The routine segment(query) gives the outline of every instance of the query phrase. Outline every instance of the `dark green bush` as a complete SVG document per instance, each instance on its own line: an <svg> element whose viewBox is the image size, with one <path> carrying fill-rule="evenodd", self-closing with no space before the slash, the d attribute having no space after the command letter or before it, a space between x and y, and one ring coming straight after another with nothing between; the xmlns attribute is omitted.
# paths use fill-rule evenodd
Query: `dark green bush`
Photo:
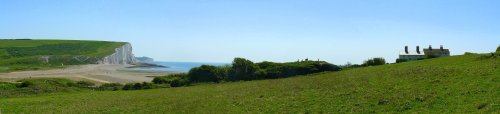
<svg viewBox="0 0 500 114"><path fill-rule="evenodd" d="M84 87L95 86L95 83L87 81L80 81L76 82L77 85L81 87Z"/></svg>
<svg viewBox="0 0 500 114"><path fill-rule="evenodd" d="M232 63L232 65L231 69L229 73L229 79L232 80L249 80L256 79L253 74L260 68L251 61L243 58L235 58Z"/></svg>
<svg viewBox="0 0 500 114"><path fill-rule="evenodd" d="M428 55L426 55L427 60L428 59L437 58L438 56L439 55L430 54Z"/></svg>
<svg viewBox="0 0 500 114"><path fill-rule="evenodd" d="M167 79L166 81L165 77L153 77L155 78L151 81L155 84L166 84L167 83Z"/></svg>
<svg viewBox="0 0 500 114"><path fill-rule="evenodd" d="M396 63L400 63L408 61L405 59L398 59L400 58L396 59Z"/></svg>
<svg viewBox="0 0 500 114"><path fill-rule="evenodd" d="M34 85L33 82L32 82L28 80L24 80L26 81L22 81L21 84L18 85L18 87L23 88L24 87L28 87Z"/></svg>
<svg viewBox="0 0 500 114"><path fill-rule="evenodd" d="M133 90L134 83L128 83L124 85L122 89L125 90Z"/></svg>
<svg viewBox="0 0 500 114"><path fill-rule="evenodd" d="M497 53L500 53L500 46L498 46L496 50Z"/></svg>
<svg viewBox="0 0 500 114"><path fill-rule="evenodd" d="M144 88L143 84L141 83L135 83L132 87L133 90L139 90Z"/></svg>
<svg viewBox="0 0 500 114"><path fill-rule="evenodd" d="M260 63L255 63L256 67L257 65L255 72L248 74L252 77L250 78L246 78L251 80L258 79L266 79L281 78L299 75L302 75L314 73L328 71L338 71L342 69L338 66L322 61L308 61L281 63L277 63L265 61ZM246 79L242 79L240 80L244 80Z"/></svg>
<svg viewBox="0 0 500 114"><path fill-rule="evenodd" d="M188 75L192 83L193 82L215 82L217 83L221 81L227 76L228 72L224 69L223 68L225 67L219 67L208 65L201 65L203 66L193 68L189 71Z"/></svg>
<svg viewBox="0 0 500 114"><path fill-rule="evenodd" d="M371 58L373 59L369 59L365 61L364 62L362 65L363 66L374 66L387 64L386 63L384 58Z"/></svg>
<svg viewBox="0 0 500 114"><path fill-rule="evenodd" d="M141 83L129 83L125 84L122 88L122 90L135 90L150 89L159 88L164 86L158 86L152 83L144 82Z"/></svg>
<svg viewBox="0 0 500 114"><path fill-rule="evenodd" d="M143 89L152 89L156 87L154 86L153 83L144 82L142 83Z"/></svg>
<svg viewBox="0 0 500 114"><path fill-rule="evenodd" d="M124 85L119 83L107 83L100 85L97 89L97 90L106 91L104 90L109 90L116 91L121 89L124 88Z"/></svg>
<svg viewBox="0 0 500 114"><path fill-rule="evenodd" d="M183 80L177 77L173 77L175 78L171 78L170 82L170 86L173 87L178 87L183 86L188 84L189 82L185 80Z"/></svg>
<svg viewBox="0 0 500 114"><path fill-rule="evenodd" d="M197 67L191 69L188 74L174 74L166 76L156 77L151 81L155 84L168 84L172 87L176 87L189 85L190 83L203 82L218 82L226 80L227 81L249 80L264 79L281 78L299 75L303 75L327 71L338 71L342 69L338 66L334 65L324 61L303 61L283 63L277 63L269 62L265 61L260 63L253 63L252 61L242 58L235 58L231 66L216 66L204 65ZM382 60L383 64L386 62Z"/></svg>
<svg viewBox="0 0 500 114"><path fill-rule="evenodd" d="M153 83L156 84L166 84L170 86L171 87L176 87L189 85L191 81L190 80L188 74L182 73L178 74L172 74L165 76L155 77L155 79L153 79Z"/></svg>

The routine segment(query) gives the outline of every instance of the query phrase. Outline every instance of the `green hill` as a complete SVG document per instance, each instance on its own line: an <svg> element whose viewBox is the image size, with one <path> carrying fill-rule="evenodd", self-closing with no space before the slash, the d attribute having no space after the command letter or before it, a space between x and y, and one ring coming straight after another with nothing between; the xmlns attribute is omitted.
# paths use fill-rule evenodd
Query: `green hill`
<svg viewBox="0 0 500 114"><path fill-rule="evenodd" d="M98 59L110 54L114 53L115 49L125 44L125 42L92 41L74 40L0 40L0 72L5 72L19 70L33 70L46 68L61 67L62 64L67 65L74 65L83 64L96 63Z"/></svg>
<svg viewBox="0 0 500 114"><path fill-rule="evenodd" d="M4 113L114 113L122 112L131 113L231 113L325 113L407 113L411 112L424 113L500 113L500 57L489 57L489 55L483 55L469 54L471 55L456 56L432 59L371 67L359 68L336 72L328 72L311 75L280 79L234 82L230 82L219 84L202 84L186 87L130 91L89 91L51 94L47 95L6 98L0 98L0 110Z"/></svg>

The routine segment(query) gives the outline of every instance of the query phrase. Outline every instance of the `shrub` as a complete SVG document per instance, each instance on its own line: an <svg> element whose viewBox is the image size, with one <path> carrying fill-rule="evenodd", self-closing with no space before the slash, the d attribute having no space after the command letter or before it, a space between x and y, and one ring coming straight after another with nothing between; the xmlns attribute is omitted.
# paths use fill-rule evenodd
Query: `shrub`
<svg viewBox="0 0 500 114"><path fill-rule="evenodd" d="M254 74L256 79L260 79L271 78L273 77L267 77L269 76L266 69L261 69L257 70Z"/></svg>
<svg viewBox="0 0 500 114"><path fill-rule="evenodd" d="M217 66L203 65L191 69L188 74L174 74L166 76L156 77L151 81L155 84L168 84L172 87L176 87L188 85L192 82L219 82L225 80L231 81L244 80L267 79L287 77L291 76L302 75L321 72L326 71L338 71L342 69L338 66L324 61L302 61L283 63L277 63L269 62L265 61L260 63L253 63L252 61L242 58L235 58L231 66ZM385 64L385 60L376 58L373 60L378 63Z"/></svg>
<svg viewBox="0 0 500 114"><path fill-rule="evenodd" d="M432 54L428 54L430 55L426 55L426 58L430 59L433 58L437 58L439 56Z"/></svg>
<svg viewBox="0 0 500 114"><path fill-rule="evenodd" d="M185 80L180 79L182 78L175 77L171 79L170 82L170 86L173 87L178 87L187 85L189 82Z"/></svg>
<svg viewBox="0 0 500 114"><path fill-rule="evenodd" d="M134 85L133 83L128 83L124 85L122 89L125 90L132 90Z"/></svg>
<svg viewBox="0 0 500 114"><path fill-rule="evenodd" d="M396 59L396 63L400 63L408 61L405 59Z"/></svg>
<svg viewBox="0 0 500 114"><path fill-rule="evenodd" d="M325 62L316 62L315 64L315 68L316 66L320 72L325 71L340 71L341 69L339 66Z"/></svg>
<svg viewBox="0 0 500 114"><path fill-rule="evenodd" d="M151 81L155 84L163 84L167 83L167 80L163 77L156 77Z"/></svg>
<svg viewBox="0 0 500 114"><path fill-rule="evenodd" d="M215 66L207 65L201 65L203 66L193 68L189 71L188 75L192 82L219 82L224 78L227 73Z"/></svg>
<svg viewBox="0 0 500 114"><path fill-rule="evenodd" d="M17 86L21 88L24 87L28 87L34 85L34 83L30 81L26 80L24 81L22 81L21 84L20 84Z"/></svg>
<svg viewBox="0 0 500 114"><path fill-rule="evenodd" d="M386 64L385 59L383 58L373 58L374 64L375 65L382 65Z"/></svg>
<svg viewBox="0 0 500 114"><path fill-rule="evenodd" d="M75 83L78 85L76 86L83 87L95 86L95 83L87 81L79 81Z"/></svg>
<svg viewBox="0 0 500 114"><path fill-rule="evenodd" d="M342 69L338 66L322 61L306 61L298 62L280 63L267 62L256 63L260 68L254 74L256 79L264 79L279 78L292 76L301 75L320 72L327 71L338 71Z"/></svg>
<svg viewBox="0 0 500 114"><path fill-rule="evenodd" d="M229 76L230 76L229 79L232 80L249 80L256 79L253 77L254 72L258 70L260 68L251 61L243 58L235 58L232 63L232 65Z"/></svg>
<svg viewBox="0 0 500 114"><path fill-rule="evenodd" d="M469 52L465 52L464 55L475 55L476 53Z"/></svg>
<svg viewBox="0 0 500 114"><path fill-rule="evenodd" d="M144 82L142 83L143 89L151 89L155 88L153 84L153 83Z"/></svg>
<svg viewBox="0 0 500 114"><path fill-rule="evenodd" d="M153 78L153 83L156 84L167 84L171 87L176 87L189 85L191 81L190 80L188 76L188 74L182 73L179 74L172 74L165 76L157 77L156 76L154 80Z"/></svg>
<svg viewBox="0 0 500 114"><path fill-rule="evenodd" d="M361 64L364 66L374 66L387 64L386 63L384 58L371 58L373 59L369 59L363 62L365 63Z"/></svg>
<svg viewBox="0 0 500 114"><path fill-rule="evenodd" d="M191 81L190 80L188 74L175 74L177 75L167 76L167 81L171 87L176 87L185 86L189 85Z"/></svg>
<svg viewBox="0 0 500 114"><path fill-rule="evenodd" d="M132 88L134 90L139 90L144 88L143 84L141 83L135 83Z"/></svg>
<svg viewBox="0 0 500 114"><path fill-rule="evenodd" d="M96 89L99 90L104 90L102 91L106 90L110 90L115 91L122 89L124 86L122 84L118 83L106 83L101 85Z"/></svg>

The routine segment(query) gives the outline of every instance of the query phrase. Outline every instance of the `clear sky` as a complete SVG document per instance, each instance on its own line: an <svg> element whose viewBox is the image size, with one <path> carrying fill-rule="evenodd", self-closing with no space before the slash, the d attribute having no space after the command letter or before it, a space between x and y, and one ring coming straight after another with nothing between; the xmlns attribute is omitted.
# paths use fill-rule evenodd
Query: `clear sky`
<svg viewBox="0 0 500 114"><path fill-rule="evenodd" d="M235 57L243 57L255 61L267 60L280 62L293 61L304 58L325 60L337 64L345 64L346 62L359 63L368 58L375 57L383 57L393 63L406 44L412 49L417 45L424 47L431 45L437 48L440 44L449 49L453 55L462 54L466 52L492 52L500 43L500 0L338 0L206 0L135 0L131 1L123 0L0 0L0 39L15 38L104 40L113 41L124 41L132 43L136 56L147 56L163 61L220 62L230 62Z"/></svg>

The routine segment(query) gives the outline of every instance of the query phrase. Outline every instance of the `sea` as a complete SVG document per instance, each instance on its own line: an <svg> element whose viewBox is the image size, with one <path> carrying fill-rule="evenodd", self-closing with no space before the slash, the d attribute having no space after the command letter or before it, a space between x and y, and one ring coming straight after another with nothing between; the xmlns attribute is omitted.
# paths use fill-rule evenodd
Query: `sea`
<svg viewBox="0 0 500 114"><path fill-rule="evenodd" d="M230 63L213 63L195 62L158 62L154 61L156 62L152 62L152 64L163 65L161 66L165 66L168 68L127 68L127 70L139 71L143 71L162 72L180 72L178 73L189 72L190 68L198 67L202 65L222 66Z"/></svg>

